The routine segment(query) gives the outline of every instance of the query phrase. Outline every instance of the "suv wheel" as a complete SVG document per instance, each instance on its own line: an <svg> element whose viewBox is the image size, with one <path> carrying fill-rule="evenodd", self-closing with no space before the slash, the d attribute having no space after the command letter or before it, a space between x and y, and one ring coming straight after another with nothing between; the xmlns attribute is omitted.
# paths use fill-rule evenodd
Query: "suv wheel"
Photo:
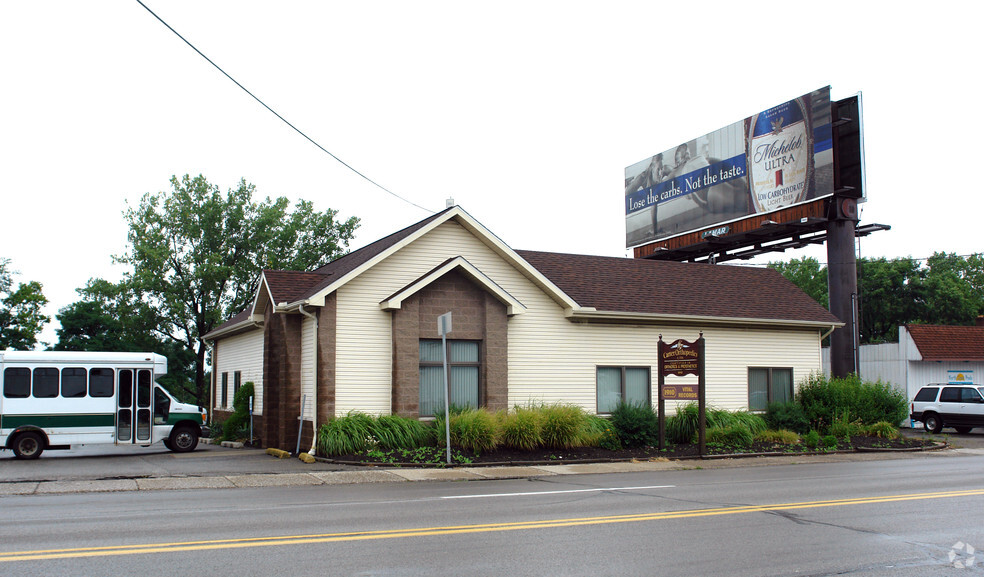
<svg viewBox="0 0 984 577"><path fill-rule="evenodd" d="M928 413L923 416L924 427L926 431L936 434L940 432L943 427L943 423L939 416L933 413Z"/></svg>
<svg viewBox="0 0 984 577"><path fill-rule="evenodd" d="M966 434L970 432L972 428L972 427L965 426L961 426L959 427L954 427L954 428L958 434Z"/></svg>

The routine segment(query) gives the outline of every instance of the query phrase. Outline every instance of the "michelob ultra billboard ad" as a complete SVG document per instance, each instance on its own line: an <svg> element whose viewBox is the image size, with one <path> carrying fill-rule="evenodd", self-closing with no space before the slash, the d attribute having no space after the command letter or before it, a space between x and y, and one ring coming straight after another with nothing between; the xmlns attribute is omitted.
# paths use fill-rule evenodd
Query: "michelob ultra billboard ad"
<svg viewBox="0 0 984 577"><path fill-rule="evenodd" d="M833 194L833 162L830 91L828 86L763 111L711 133L671 148L625 168L626 248L742 219L759 213L764 214Z"/></svg>

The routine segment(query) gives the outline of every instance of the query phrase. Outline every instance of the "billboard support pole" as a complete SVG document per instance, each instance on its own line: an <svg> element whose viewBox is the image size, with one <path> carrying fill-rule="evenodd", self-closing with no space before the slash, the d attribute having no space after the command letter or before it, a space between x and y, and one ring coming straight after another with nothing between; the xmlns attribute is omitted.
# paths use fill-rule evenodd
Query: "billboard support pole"
<svg viewBox="0 0 984 577"><path fill-rule="evenodd" d="M855 230L857 214L856 199L836 196L830 201L834 204L827 227L827 248L829 311L844 323L843 327L834 330L830 336L831 375L836 378L843 378L858 370L858 330L856 305L858 292L855 247Z"/></svg>

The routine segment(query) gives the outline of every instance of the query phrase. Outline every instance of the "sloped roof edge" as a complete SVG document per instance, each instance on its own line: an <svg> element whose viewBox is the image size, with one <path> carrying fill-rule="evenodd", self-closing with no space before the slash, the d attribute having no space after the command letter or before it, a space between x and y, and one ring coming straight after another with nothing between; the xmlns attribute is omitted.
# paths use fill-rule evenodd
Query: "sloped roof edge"
<svg viewBox="0 0 984 577"><path fill-rule="evenodd" d="M386 311L400 309L404 300L412 296L452 270L460 270L467 276L479 284L507 307L507 315L511 316L525 312L526 308L521 302L487 276L479 269L462 256L458 256L447 260L394 294L380 302L380 308Z"/></svg>
<svg viewBox="0 0 984 577"><path fill-rule="evenodd" d="M449 220L455 220L461 225L529 278L554 300L564 308L579 309L579 304L528 262L459 206L454 206L440 214L420 222L425 223L408 234L399 238L360 265L317 288L315 292L288 304L286 309L293 309L303 304L323 306L325 297L360 275L402 248L410 244Z"/></svg>

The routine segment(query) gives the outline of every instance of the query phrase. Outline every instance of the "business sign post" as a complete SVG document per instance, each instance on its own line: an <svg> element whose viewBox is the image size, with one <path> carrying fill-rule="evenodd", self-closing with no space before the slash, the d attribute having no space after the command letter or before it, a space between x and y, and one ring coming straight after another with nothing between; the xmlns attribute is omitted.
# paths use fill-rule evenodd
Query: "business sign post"
<svg viewBox="0 0 984 577"><path fill-rule="evenodd" d="M659 432L659 450L665 449L665 400L697 400L699 413L699 455L704 456L706 451L705 353L705 341L701 332L698 339L692 343L681 339L666 344L660 334L658 342L658 410ZM698 385L666 384L665 379L667 375L676 376L697 375Z"/></svg>
<svg viewBox="0 0 984 577"><path fill-rule="evenodd" d="M830 91L828 86L773 107L713 132L674 147L625 168L626 247L631 247L801 204L834 194L834 170Z"/></svg>

